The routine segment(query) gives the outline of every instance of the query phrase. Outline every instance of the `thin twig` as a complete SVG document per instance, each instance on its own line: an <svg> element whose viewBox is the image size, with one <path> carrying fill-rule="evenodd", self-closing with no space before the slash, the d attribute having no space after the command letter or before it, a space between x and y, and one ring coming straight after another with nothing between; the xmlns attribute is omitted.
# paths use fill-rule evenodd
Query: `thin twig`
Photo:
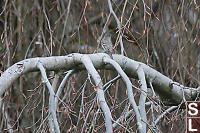
<svg viewBox="0 0 200 133"><path fill-rule="evenodd" d="M121 28L122 27L120 22L112 7L111 1L109 0L107 0L110 12L114 17L117 24L117 27L119 31L119 39L121 50L121 55L124 55L124 47L122 39L122 35Z"/></svg>
<svg viewBox="0 0 200 133"><path fill-rule="evenodd" d="M68 19L70 8L71 4L71 0L69 0L68 4L66 17L64 23L63 32L61 38L59 50L59 56L61 52L61 49L64 38L66 26Z"/></svg>
<svg viewBox="0 0 200 133"><path fill-rule="evenodd" d="M50 22L47 15L45 9L45 5L43 0L43 12L47 21L48 26L50 35L50 44L51 50L49 51L51 51L50 55L54 54L52 53L53 51L53 38L52 40L53 36L53 33L52 35L53 30L51 28Z"/></svg>

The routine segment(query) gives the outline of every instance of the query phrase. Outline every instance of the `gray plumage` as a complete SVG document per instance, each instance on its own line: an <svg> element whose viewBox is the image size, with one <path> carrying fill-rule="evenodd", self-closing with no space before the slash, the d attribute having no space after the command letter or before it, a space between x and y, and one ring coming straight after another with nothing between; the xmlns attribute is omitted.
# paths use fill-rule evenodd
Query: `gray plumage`
<svg viewBox="0 0 200 133"><path fill-rule="evenodd" d="M106 33L101 41L102 48L103 48L105 53L107 53L112 59L113 49L113 45L111 39L111 35L108 33Z"/></svg>

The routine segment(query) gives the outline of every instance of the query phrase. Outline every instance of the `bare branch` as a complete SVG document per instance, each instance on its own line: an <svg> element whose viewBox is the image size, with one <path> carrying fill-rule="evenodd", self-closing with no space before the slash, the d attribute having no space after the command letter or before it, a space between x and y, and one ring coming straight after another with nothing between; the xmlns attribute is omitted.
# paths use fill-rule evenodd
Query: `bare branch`
<svg viewBox="0 0 200 133"><path fill-rule="evenodd" d="M179 107L177 106L172 106L170 107L161 114L156 120L152 122L153 124L151 125L155 127L161 119L162 118L163 118L165 114L166 116L166 114L171 112L177 109ZM150 130L147 131L150 132Z"/></svg>
<svg viewBox="0 0 200 133"><path fill-rule="evenodd" d="M43 80L43 81L46 85L50 93L49 102L49 110L50 114L51 114L49 118L50 128L50 132L53 133L54 133L54 129L56 132L56 133L60 133L59 125L57 120L56 113L56 107L55 100L54 98L55 94L51 85L48 79L46 74L45 69L41 63L39 61L37 65L37 66L40 70ZM52 125L52 121L53 123L55 125Z"/></svg>
<svg viewBox="0 0 200 133"><path fill-rule="evenodd" d="M66 83L74 72L76 71L73 70L69 70L65 76L60 84L58 89L56 93L55 102L57 108L58 102L59 99L58 99L61 93L64 88Z"/></svg>
<svg viewBox="0 0 200 133"><path fill-rule="evenodd" d="M121 54L124 55L124 47L122 39L122 35L121 28L122 26L120 25L122 25L119 20L112 7L111 1L109 0L107 0L109 8L111 15L112 13L114 17L117 24L117 27L119 31L119 39L121 50Z"/></svg>
<svg viewBox="0 0 200 133"><path fill-rule="evenodd" d="M113 60L115 60L122 68L127 74L129 77L133 78L137 78L137 69L140 64L141 64L144 71L147 82L151 81L153 86L160 97L165 101L162 101L166 104L180 104L183 98L183 94L182 91L184 91L185 96L186 100L191 100L195 98L199 90L195 88L191 88L187 87L182 89L181 86L176 85L172 80L154 69L142 63L133 60L128 58L121 55L113 54ZM39 58L34 58L26 59L17 63L16 63L10 67L4 72L2 74L0 78L0 95L2 95L5 91L7 89L11 86L13 82L23 74L33 71L38 71L37 64L38 60L40 60L40 63L45 67L47 71L56 70L68 70L75 69L82 70L85 68L79 64L81 64L81 61L76 58L77 55L80 56L81 54L74 54L76 53L64 56L43 57ZM95 54L90 54L88 55L96 69L111 69L113 68L109 65L105 65L104 61L103 63L103 58L107 56L109 56L104 53L99 53Z"/></svg>
<svg viewBox="0 0 200 133"><path fill-rule="evenodd" d="M141 93L139 101L139 108L142 120L143 121L145 121L143 122L142 123L142 128L143 126L142 131L142 132L146 132L146 123L143 123L146 122L147 122L147 115L145 107L145 105L147 94L147 86L144 72L142 67L141 66L140 64L137 71L137 72L139 80L140 80L141 84Z"/></svg>
<svg viewBox="0 0 200 133"><path fill-rule="evenodd" d="M132 84L130 80L123 70L121 68L119 64L113 60L109 58L105 57L104 60L105 63L108 63L112 65L121 76L126 85L128 93L129 100L133 107L134 111L136 114L136 116L138 128L140 132L140 133L144 133L142 131L143 126L142 128L142 123L141 118L138 107L136 104L135 100L134 99L132 88Z"/></svg>
<svg viewBox="0 0 200 133"><path fill-rule="evenodd" d="M92 62L89 57L90 56L84 55L79 55L78 58L79 56L82 62L86 68L88 72L92 77L94 81L97 88L97 94L98 102L100 106L104 113L105 117L106 127L106 131L107 133L111 133L113 132L112 125L112 120L111 122L112 117L111 113L104 96L103 85L102 81L100 76L94 67Z"/></svg>

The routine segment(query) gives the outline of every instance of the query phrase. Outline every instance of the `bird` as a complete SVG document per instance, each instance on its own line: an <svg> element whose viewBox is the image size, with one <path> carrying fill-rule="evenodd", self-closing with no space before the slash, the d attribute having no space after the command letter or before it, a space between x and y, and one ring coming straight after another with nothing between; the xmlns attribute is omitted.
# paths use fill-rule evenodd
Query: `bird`
<svg viewBox="0 0 200 133"><path fill-rule="evenodd" d="M111 38L111 34L109 33L105 33L101 41L101 45L105 53L108 54L112 59L112 55L114 51L113 50L113 46Z"/></svg>

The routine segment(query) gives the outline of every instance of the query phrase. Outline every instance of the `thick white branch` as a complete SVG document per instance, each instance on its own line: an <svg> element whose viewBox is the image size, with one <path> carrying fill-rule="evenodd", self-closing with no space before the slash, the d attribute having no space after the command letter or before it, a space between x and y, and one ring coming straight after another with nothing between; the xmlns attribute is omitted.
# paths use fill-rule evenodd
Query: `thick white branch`
<svg viewBox="0 0 200 133"><path fill-rule="evenodd" d="M141 118L138 107L136 104L136 102L135 102L133 93L132 88L132 84L129 78L121 68L119 64L113 60L109 58L105 57L104 60L105 63L108 63L112 65L121 76L126 85L128 93L128 96L129 100L133 107L134 111L136 115L137 122L138 128L140 132L140 133L144 133L142 131L143 126L142 128L142 123Z"/></svg>
<svg viewBox="0 0 200 133"><path fill-rule="evenodd" d="M45 69L42 64L38 61L37 67L39 68L43 79L43 81L46 85L50 93L49 102L49 106L50 118L49 116L50 131L51 133L54 132L55 129L56 133L60 133L60 130L56 115L56 110L55 97L54 99L55 94L53 90L53 88L48 79L46 73ZM53 125L52 123L53 121Z"/></svg>
<svg viewBox="0 0 200 133"><path fill-rule="evenodd" d="M107 133L111 133L113 132L112 123L112 116L109 108L105 99L103 88L103 85L102 80L100 76L96 70L89 56L86 55L76 54L76 59L81 61L84 65L88 72L92 77L94 81L97 88L97 94L98 102L105 116L106 132Z"/></svg>
<svg viewBox="0 0 200 133"><path fill-rule="evenodd" d="M187 100L191 100L196 96L198 89L192 88L183 89L181 86L174 84L174 82L170 79L154 69L142 63L133 60L128 58L121 55L113 54L113 60L115 60L122 68L127 74L129 77L133 78L137 78L137 69L139 65L142 65L142 67L144 71L147 82L147 83L151 81L153 86L154 87L156 92L160 95L161 98L163 98L164 102L168 104L177 104L181 103L183 96L182 90L183 91ZM40 63L44 66L47 71L52 70L67 70L76 69L80 70L85 68L81 65L81 61L76 59L77 54L69 54L71 55L61 56L44 57L38 58L32 58L21 61L17 63L16 63L10 67L1 75L0 80L0 95L2 95L13 83L13 82L23 74L33 71L38 71L37 64L38 60L40 60ZM109 65L105 65L103 61L103 58L108 55L104 53L99 53L95 54L88 54L88 55L92 61L93 64L96 69L110 69L113 68Z"/></svg>
<svg viewBox="0 0 200 133"><path fill-rule="evenodd" d="M143 132L145 133L146 131L147 116L146 112L145 105L147 94L147 86L145 76L143 69L141 65L140 64L137 71L138 77L140 81L141 87L140 85L141 91L141 93L139 101L139 108L142 120L143 120L142 125L143 126L142 131Z"/></svg>

